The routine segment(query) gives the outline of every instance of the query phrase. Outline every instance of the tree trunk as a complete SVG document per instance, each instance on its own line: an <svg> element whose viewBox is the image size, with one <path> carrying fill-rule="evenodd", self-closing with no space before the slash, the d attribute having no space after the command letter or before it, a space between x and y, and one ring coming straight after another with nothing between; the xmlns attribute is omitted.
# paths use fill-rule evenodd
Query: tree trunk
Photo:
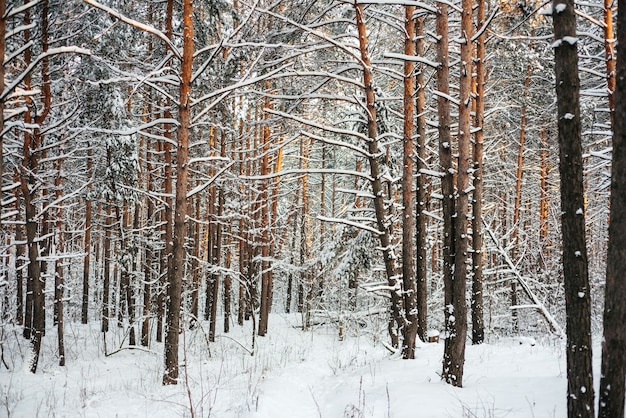
<svg viewBox="0 0 626 418"><path fill-rule="evenodd" d="M172 165L173 161L171 148L172 136L172 125L168 123L164 123L164 135L167 139L163 141L164 163L164 180L165 202L163 214L164 219L163 222L165 247L161 259L161 272L160 287L157 297L157 318L156 341L159 342L163 341L163 320L166 313L166 297L168 290L167 288L168 284L166 278L168 278L172 269L172 264L173 250L172 246L173 238L173 225L172 196L173 192L172 181ZM173 0L168 0L166 7L166 19L165 23L166 35L170 40L173 38ZM171 111L171 103L168 97L165 102L165 108L163 116L166 120L172 118Z"/></svg>
<svg viewBox="0 0 626 418"><path fill-rule="evenodd" d="M105 219L104 253L103 256L104 260L103 273L104 279L103 277L102 315L101 332L108 332L109 328L110 304L110 286L111 242L111 207L107 199L105 214Z"/></svg>
<svg viewBox="0 0 626 418"><path fill-rule="evenodd" d="M567 394L568 417L594 417L594 402L591 355L590 298L585 230L584 200L583 193L583 173L579 95L580 85L578 73L578 64L575 8L573 0L554 0L553 7L555 65L558 118L559 164L561 180L561 215L563 246L563 266L566 308L567 364L568 387ZM623 384L624 375L620 376Z"/></svg>
<svg viewBox="0 0 626 418"><path fill-rule="evenodd" d="M471 143L471 96L473 45L471 40L473 31L472 14L472 0L462 0L461 35L463 39L460 47L460 51L459 112L458 154L457 173L457 198L455 204L456 213L454 229L454 270L452 286L452 303L453 311L449 319L450 361L443 374L446 382L458 387L462 387L467 329L466 283L467 279L468 254L469 242L468 231L470 212L469 202L470 184L470 172L472 160L470 153Z"/></svg>
<svg viewBox="0 0 626 418"><path fill-rule="evenodd" d="M517 162L515 192L515 196L513 212L513 221L511 239L513 243L512 252L512 257L516 262L520 252L520 247L519 232L521 228L520 221L520 212L522 197L522 184L524 172L524 158L526 131L527 107L525 101L528 99L531 73L531 66L529 63L526 70L525 84L523 98L524 103L522 104L520 125L519 144ZM515 334L519 331L517 304L518 304L517 283L513 279L510 284L511 288L511 315L512 329Z"/></svg>
<svg viewBox="0 0 626 418"><path fill-rule="evenodd" d="M604 0L604 41L605 51L606 69L607 85L609 110L610 114L611 126L614 126L615 101L616 77L615 44L613 20L613 0Z"/></svg>
<svg viewBox="0 0 626 418"><path fill-rule="evenodd" d="M190 106L191 82L194 46L192 15L193 11L192 0L183 0L183 50L180 75L180 87L177 138L177 161L175 210L174 217L172 270L168 272L168 295L167 326L165 342L165 369L163 379L163 385L177 384L179 371L178 360L180 317L181 295L185 256L185 218L187 214L188 164L188 148L190 124Z"/></svg>
<svg viewBox="0 0 626 418"><path fill-rule="evenodd" d="M81 316L81 321L84 325L88 323L89 293L90 256L91 254L91 229L92 203L88 192L92 189L91 181L88 186L88 191L85 204L85 224L84 247L85 256L83 260L83 280L82 293ZM87 175L88 179L91 179L93 162L92 161L92 149L90 144L88 142L87 159Z"/></svg>
<svg viewBox="0 0 626 418"><path fill-rule="evenodd" d="M475 66L476 74L475 83L476 87L475 114L474 124L476 129L473 147L473 161L474 177L473 184L474 190L472 212L472 244L473 248L472 257L472 268L473 266L471 307L472 317L472 344L480 344L484 342L483 291L483 240L482 217L483 191L483 145L484 133L483 128L484 124L485 66L485 31L482 32L476 42L476 57ZM478 0L476 27L481 29L485 22L485 0Z"/></svg>
<svg viewBox="0 0 626 418"><path fill-rule="evenodd" d="M21 201L19 188L15 188L13 191L15 199L16 215L15 235L16 249L15 261L16 279L16 325L25 325L24 310L25 309L24 302L24 256L25 251L24 238L24 227L21 221L21 217L19 213L21 208ZM17 169L14 169L14 181L19 184L19 175Z"/></svg>
<svg viewBox="0 0 626 418"><path fill-rule="evenodd" d="M6 7L6 0L0 0L0 56L5 57L6 41L5 39L6 35L6 21L5 17ZM4 143L3 141L4 135L0 135L0 179L4 171ZM0 100L0 133L4 132L4 100ZM3 64L0 69L0 81L3 91L5 84L5 69ZM1 197L0 200L0 213L2 213L3 206ZM0 229L2 226L2 222L0 217Z"/></svg>
<svg viewBox="0 0 626 418"><path fill-rule="evenodd" d="M266 336L269 318L271 295L271 280L269 256L270 237L269 206L270 199L269 192L269 179L262 180L260 195L261 215L261 260L260 264L261 268L261 290L260 307L258 329L258 336ZM262 127L262 149L263 151L261 171L262 176L269 174L270 169L269 154L270 128L267 121L268 113L264 113L264 123ZM271 109L271 104L269 96L265 100L264 109Z"/></svg>
<svg viewBox="0 0 626 418"><path fill-rule="evenodd" d="M437 73L438 109L438 126L440 171L444 174L441 180L442 196L442 215L443 219L442 246L444 293L444 320L445 334L443 362L443 377L446 381L451 380L453 363L450 334L453 330L451 326L453 322L453 293L454 239L454 180L452 172L452 147L450 131L450 103L448 99L449 93L448 32L448 6L444 3L437 3L436 27L438 38L436 55L438 64Z"/></svg>
<svg viewBox="0 0 626 418"><path fill-rule="evenodd" d="M626 349L626 304L626 284L624 274L626 267L626 192L624 188L626 184L626 85L621 82L616 85L613 133L613 146L609 235L605 295L604 328L602 343L602 358L598 416L602 418L623 418L625 405ZM626 76L626 16L623 12L626 8L626 1L619 0L618 6L617 39L617 80L623 80Z"/></svg>
<svg viewBox="0 0 626 418"><path fill-rule="evenodd" d="M59 257L58 253L63 251L63 227L64 223L62 218L63 212L60 207L56 212L57 219L56 224L55 267L55 299L54 301L56 308L57 342L58 342L59 362L59 366L65 366L64 332L63 298L64 292L63 259ZM57 162L57 174L55 180L55 200L59 202L62 195L62 184L61 180L62 162L59 155Z"/></svg>
<svg viewBox="0 0 626 418"><path fill-rule="evenodd" d="M424 65L421 65L417 72L416 79L417 92L416 96L417 132L417 172L416 185L417 201L416 224L416 249L417 253L416 276L417 307L418 335L424 343L427 339L427 297L428 293L427 274L428 218L424 212L428 209L428 178L420 171L427 168L426 161L426 107ZM424 16L418 16L415 20L415 33L416 55L422 58L425 54L424 38L425 34Z"/></svg>
<svg viewBox="0 0 626 418"><path fill-rule="evenodd" d="M367 122L368 149L372 192L374 196L374 208L378 232L378 236L382 250L386 277L390 288L391 304L391 320L395 321L398 329L402 329L405 324L400 311L402 283L398 280L396 272L395 259L391 237L392 237L391 223L387 221L387 216L384 199L385 193L381 179L381 172L378 160L379 151L378 146L378 134L373 75L368 49L368 41L363 4L354 2L360 54L362 63L363 80ZM396 333L390 329L391 334ZM392 341L395 336L391 335Z"/></svg>
<svg viewBox="0 0 626 418"><path fill-rule="evenodd" d="M222 227L220 219L222 214L224 199L223 190L221 187L217 192L217 199L213 221L213 235L211 265L215 268L219 267L221 262L222 242ZM211 274L210 310L209 327L209 341L213 343L215 339L217 315L217 309L219 301L219 286L221 274L217 271L216 271Z"/></svg>
<svg viewBox="0 0 626 418"><path fill-rule="evenodd" d="M418 331L417 310L417 296L416 291L414 238L415 234L415 210L413 190L414 164L414 145L413 141L414 125L414 77L413 73L415 65L411 60L404 60L404 88L403 159L402 184L402 266L404 311L406 319L406 324L403 329L403 359L415 359L415 345ZM404 55L412 57L415 53L415 38L414 6L405 6L405 28Z"/></svg>

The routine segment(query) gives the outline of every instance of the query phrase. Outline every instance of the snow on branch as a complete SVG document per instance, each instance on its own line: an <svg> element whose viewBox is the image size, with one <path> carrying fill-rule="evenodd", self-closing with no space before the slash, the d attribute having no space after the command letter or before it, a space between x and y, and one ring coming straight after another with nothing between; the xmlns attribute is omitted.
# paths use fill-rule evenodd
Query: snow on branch
<svg viewBox="0 0 626 418"><path fill-rule="evenodd" d="M109 134L114 135L128 136L133 135L138 133L143 134L143 130L162 124L170 124L178 127L178 120L173 118L160 118L152 121L147 122L141 125L127 129L114 129L92 128L87 127L82 129L92 132Z"/></svg>
<svg viewBox="0 0 626 418"><path fill-rule="evenodd" d="M470 41L474 42L482 35L484 34L492 20L493 20L499 11L499 7L497 6L496 6L490 15L485 21L481 28L480 27L472 37Z"/></svg>
<svg viewBox="0 0 626 418"><path fill-rule="evenodd" d="M460 7L456 4L450 1L446 0L435 0L439 3L440 3L444 4L460 13L463 13L463 11L461 7Z"/></svg>
<svg viewBox="0 0 626 418"><path fill-rule="evenodd" d="M26 3L21 6L17 7L10 6L7 8L7 12L5 16L3 18L6 20L31 8L35 6L41 2L41 0L33 0L33 1Z"/></svg>
<svg viewBox="0 0 626 418"><path fill-rule="evenodd" d="M0 96L0 101L4 101L9 94L29 75L40 62L49 57L61 54L68 53L91 55L91 51L87 49L74 46L69 46L63 47L52 48L38 55L24 71L7 87L4 90Z"/></svg>
<svg viewBox="0 0 626 418"><path fill-rule="evenodd" d="M371 5L389 5L414 6L421 9L426 10L434 14L437 14L437 9L434 7L423 2L414 0L358 0L356 4Z"/></svg>
<svg viewBox="0 0 626 418"><path fill-rule="evenodd" d="M300 131L301 134L317 141L325 143L325 144L339 146L353 151L365 157L370 158L373 156L365 150L358 147L352 144L341 141L334 140L318 135L305 131Z"/></svg>
<svg viewBox="0 0 626 418"><path fill-rule="evenodd" d="M384 233L377 229L367 225L357 222L352 221L348 219L342 218L337 218L327 217L319 215L315 218L323 222L338 223L350 226L367 231L375 235L379 236ZM371 220L374 221L374 219Z"/></svg>
<svg viewBox="0 0 626 418"><path fill-rule="evenodd" d="M288 119L301 123L308 126L328 132L331 132L340 135L345 135L355 137L364 141L368 142L368 137L360 133L355 131L332 127L332 126L322 124L296 116L291 114L276 110L272 109L264 109L265 112ZM370 155L361 150L360 153L369 157ZM354 149L355 151L358 149Z"/></svg>
<svg viewBox="0 0 626 418"><path fill-rule="evenodd" d="M206 182L197 186L193 189L187 193L186 197L189 198L205 189L209 186L223 173L228 169L234 165L235 161L231 161L231 162L223 167L210 179Z"/></svg>
<svg viewBox="0 0 626 418"><path fill-rule="evenodd" d="M352 170L332 169L290 169L264 175L239 176L240 179L245 180L266 180L289 175L327 174L346 175L358 177L371 181L373 181L372 177L364 173Z"/></svg>
<svg viewBox="0 0 626 418"><path fill-rule="evenodd" d="M441 97L451 102L457 106L461 105L460 104L459 100L454 98L451 96L442 92L435 90L432 93L437 96Z"/></svg>
<svg viewBox="0 0 626 418"><path fill-rule="evenodd" d="M204 109L193 119L192 123L196 123L199 119L234 90L269 79L278 74L293 64L287 64L260 76L249 79L247 79L248 72L241 81L224 88L216 90L192 102L191 106L194 106L217 96L217 99ZM250 67L253 68L254 64Z"/></svg>
<svg viewBox="0 0 626 418"><path fill-rule="evenodd" d="M151 34L157 37L163 41L174 55L179 59L182 59L181 55L177 48L172 43L170 39L161 31L153 27L125 16L119 12L101 4L94 0L82 0L86 3L107 13L113 17L118 19L125 23L143 31Z"/></svg>
<svg viewBox="0 0 626 418"><path fill-rule="evenodd" d="M439 67L439 63L420 56L414 55L409 55L397 53L386 52L382 55L386 58L399 59L397 60L408 61L424 64L436 69Z"/></svg>
<svg viewBox="0 0 626 418"><path fill-rule="evenodd" d="M335 46L358 62L361 66L365 67L365 64L361 58L359 53L357 53L348 47L348 46L341 43L327 34L321 31L299 23L289 18L278 13L273 12L268 9L259 9L260 12L284 21L290 24Z"/></svg>
<svg viewBox="0 0 626 418"><path fill-rule="evenodd" d="M565 335L561 327L533 292L526 281L520 273L516 265L510 257L507 251L502 246L485 220L483 218L483 225L489 236L496 247L498 252L503 258L505 262L510 268L516 280L521 286L526 294L532 301L534 306L547 322L552 332L561 338Z"/></svg>

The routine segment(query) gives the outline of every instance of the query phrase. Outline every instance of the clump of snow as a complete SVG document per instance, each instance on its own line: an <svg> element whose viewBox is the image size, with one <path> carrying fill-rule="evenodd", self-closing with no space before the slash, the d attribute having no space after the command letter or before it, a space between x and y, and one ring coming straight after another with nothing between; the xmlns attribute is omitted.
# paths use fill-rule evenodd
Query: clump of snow
<svg viewBox="0 0 626 418"><path fill-rule="evenodd" d="M429 329L427 332L427 337L436 337L440 336L440 334L439 330L435 329Z"/></svg>

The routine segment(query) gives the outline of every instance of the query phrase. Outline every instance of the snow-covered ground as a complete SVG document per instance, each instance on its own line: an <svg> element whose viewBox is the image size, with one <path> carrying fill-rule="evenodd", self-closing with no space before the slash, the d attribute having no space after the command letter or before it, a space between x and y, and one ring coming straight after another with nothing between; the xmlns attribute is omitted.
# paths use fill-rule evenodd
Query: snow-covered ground
<svg viewBox="0 0 626 418"><path fill-rule="evenodd" d="M88 325L69 323L66 329L67 366L57 366L54 329L48 329L37 375L28 372L26 362L30 344L21 337L21 329L4 328L4 356L11 370L0 365L0 417L191 417L193 412L195 417L252 417L256 418L307 417L561 417L566 415L565 393L566 389L564 342L547 336L533 345L529 339L497 339L480 346L468 345L463 389L457 389L441 382L440 374L443 343L424 344L417 351L417 359L409 361L393 356L369 333L350 335L339 342L335 326L318 326L308 332L300 331L298 315L271 314L268 336L256 338L254 356L247 351L251 348L251 323L242 328L235 325L229 335L217 335L215 343L208 344L202 327L182 334L187 349L181 351L181 383L176 386L161 386L163 369L162 344L154 344L147 349L122 349L105 357L98 324ZM115 328L107 337L107 348L110 353L120 348L123 330ZM599 349L596 345L594 354L595 370L599 370Z"/></svg>

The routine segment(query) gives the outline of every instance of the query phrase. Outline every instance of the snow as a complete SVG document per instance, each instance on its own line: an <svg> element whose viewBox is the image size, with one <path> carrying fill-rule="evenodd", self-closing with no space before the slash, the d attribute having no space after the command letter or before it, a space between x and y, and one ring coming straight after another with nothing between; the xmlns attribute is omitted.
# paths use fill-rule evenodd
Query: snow
<svg viewBox="0 0 626 418"><path fill-rule="evenodd" d="M575 45L578 41L578 38L576 37L568 36L564 36L563 39L563 41L571 45Z"/></svg>
<svg viewBox="0 0 626 418"><path fill-rule="evenodd" d="M216 342L208 345L202 330L207 325L182 333L187 348L181 351L181 380L178 386L161 386L163 369L162 344L153 343L146 349L123 349L108 356L104 356L102 337L97 322L90 325L69 323L66 330L67 367L57 367L55 351L56 334L52 326L47 330L39 370L35 376L27 371L28 343L21 338L21 329L5 328L4 356L11 370L0 369L0 409L12 416L118 417L191 417L190 406L194 408L195 416L271 418L356 416L363 417L384 417L501 416L514 417L566 416L565 348L563 340L546 337L492 338L489 343L478 346L468 345L463 389L455 388L440 381L443 342L419 345L415 360L405 360L390 354L381 344L387 337L366 328L346 334L343 341L338 341L336 325L320 325L307 332L300 331L299 315L271 314L268 336L257 338L253 356L246 350L251 348L251 326L249 322L243 327L233 325L230 335L216 335ZM125 329L113 326L107 337L109 353L128 343L122 340ZM599 374L600 348L596 343L594 365Z"/></svg>
<svg viewBox="0 0 626 418"><path fill-rule="evenodd" d="M565 3L560 3L556 5L554 9L557 14L561 13L566 10L567 6Z"/></svg>

